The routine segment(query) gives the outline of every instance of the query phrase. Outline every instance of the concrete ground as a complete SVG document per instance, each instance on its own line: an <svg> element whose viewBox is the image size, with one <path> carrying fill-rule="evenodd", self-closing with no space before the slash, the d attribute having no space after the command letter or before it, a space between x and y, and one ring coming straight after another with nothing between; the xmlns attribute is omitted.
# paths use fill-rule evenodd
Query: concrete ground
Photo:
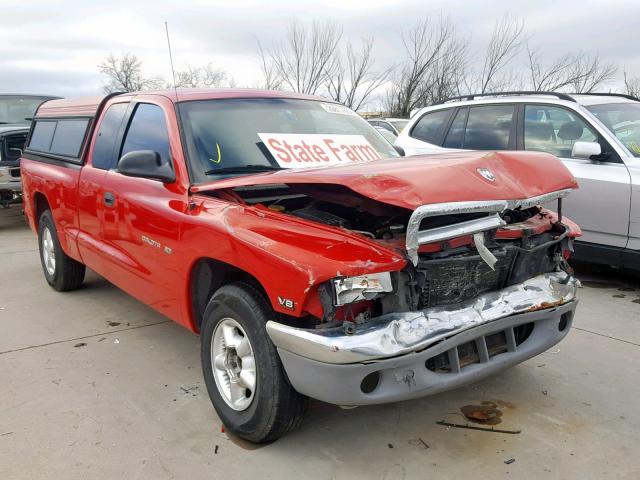
<svg viewBox="0 0 640 480"><path fill-rule="evenodd" d="M277 442L259 448L226 436L210 403L201 378L198 337L166 319L91 273L83 290L62 294L49 289L42 276L35 238L15 209L0 211L0 479L56 479L275 478L344 479L459 478L640 479L640 281L618 275L583 273L584 286L573 330L559 346L496 377L448 393L408 402L346 410L314 401L301 428ZM437 426L439 420L465 424L460 408L489 401L502 412L502 423L495 428L522 431L516 435Z"/></svg>

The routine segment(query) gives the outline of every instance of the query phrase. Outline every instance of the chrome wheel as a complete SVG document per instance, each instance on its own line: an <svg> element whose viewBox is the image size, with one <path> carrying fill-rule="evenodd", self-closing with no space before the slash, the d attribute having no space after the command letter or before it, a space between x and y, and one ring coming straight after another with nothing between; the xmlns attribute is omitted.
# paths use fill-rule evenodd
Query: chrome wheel
<svg viewBox="0 0 640 480"><path fill-rule="evenodd" d="M44 227L43 231L42 242L42 247L44 264L47 271L52 277L55 273L56 263L55 253L55 249L53 240L50 229L48 227Z"/></svg>
<svg viewBox="0 0 640 480"><path fill-rule="evenodd" d="M228 406L237 411L246 410L252 402L256 388L256 367L254 353L248 337L238 322L230 318L224 318L216 325L211 342L211 359L214 377L217 389Z"/></svg>

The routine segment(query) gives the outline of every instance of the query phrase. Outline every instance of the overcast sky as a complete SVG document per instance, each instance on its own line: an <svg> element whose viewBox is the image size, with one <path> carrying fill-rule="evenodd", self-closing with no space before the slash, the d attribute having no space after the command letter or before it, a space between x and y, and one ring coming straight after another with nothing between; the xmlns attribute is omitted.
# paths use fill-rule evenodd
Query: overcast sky
<svg viewBox="0 0 640 480"><path fill-rule="evenodd" d="M289 21L332 20L342 25L345 38L357 43L362 37L374 35L376 59L380 66L398 62L401 47L400 32L418 19L427 16L447 15L456 23L459 32L471 39L473 49L481 49L491 32L495 20L507 12L525 19L530 44L551 58L582 48L620 66L619 79L624 67L631 76L640 76L640 1L553 0L493 2L469 0L442 1L412 0L329 0L325 1L255 0L194 0L172 1L98 0L0 0L0 92L44 93L71 96L101 93L103 80L96 66L110 53L132 52L141 58L145 75L171 78L163 21L169 22L175 65L177 70L189 65L203 65L211 62L229 72L240 86L256 86L260 81L256 50L256 37L266 46L281 38ZM619 80L609 86L620 87Z"/></svg>

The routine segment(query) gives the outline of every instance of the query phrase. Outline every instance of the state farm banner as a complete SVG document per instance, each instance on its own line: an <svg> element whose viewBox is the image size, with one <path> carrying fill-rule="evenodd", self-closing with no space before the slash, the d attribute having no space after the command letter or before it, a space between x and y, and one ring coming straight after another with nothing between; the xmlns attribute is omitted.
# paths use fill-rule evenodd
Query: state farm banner
<svg viewBox="0 0 640 480"><path fill-rule="evenodd" d="M282 168L304 168L333 165L341 165L365 162L382 158L363 135L305 134L257 133L260 138Z"/></svg>

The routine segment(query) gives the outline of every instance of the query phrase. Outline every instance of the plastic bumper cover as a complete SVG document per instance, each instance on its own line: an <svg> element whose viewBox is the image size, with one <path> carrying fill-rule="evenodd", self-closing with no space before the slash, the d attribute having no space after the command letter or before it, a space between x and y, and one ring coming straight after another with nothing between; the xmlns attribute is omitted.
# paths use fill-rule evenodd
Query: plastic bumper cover
<svg viewBox="0 0 640 480"><path fill-rule="evenodd" d="M273 322L267 323L267 330L278 351L291 383L300 393L331 403L346 405L358 405L391 402L438 393L479 379L532 357L558 343L568 333L576 305L577 280L563 272L538 276L516 285L482 295L467 304L431 308L424 311L388 314L375 319L352 335L345 335L340 328L323 331L298 329ZM429 361L442 354L449 359L450 369L445 373L429 367ZM492 355L489 338L497 333L505 339L504 351ZM516 342L515 328L526 324L533 325L529 336L521 343ZM475 360L467 364L458 348L471 344L475 345ZM365 378L374 374L374 388L364 387Z"/></svg>

